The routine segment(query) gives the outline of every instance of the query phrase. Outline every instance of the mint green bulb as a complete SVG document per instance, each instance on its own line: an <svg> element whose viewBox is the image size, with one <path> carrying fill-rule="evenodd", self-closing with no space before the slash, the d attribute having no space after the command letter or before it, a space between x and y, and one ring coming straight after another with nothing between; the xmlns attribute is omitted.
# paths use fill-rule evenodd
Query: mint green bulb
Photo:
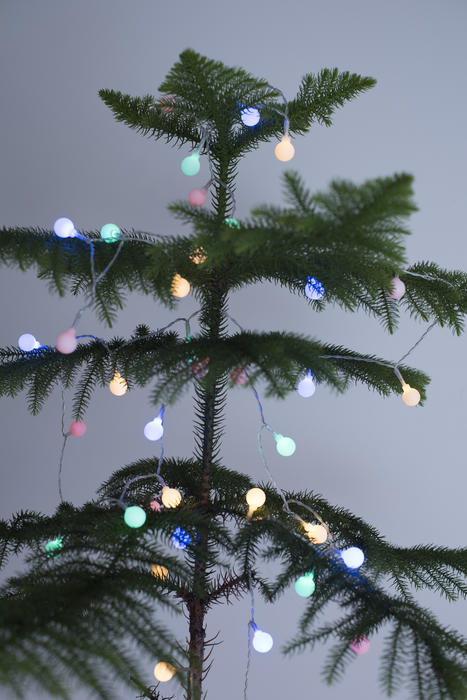
<svg viewBox="0 0 467 700"><path fill-rule="evenodd" d="M56 557L61 555L59 553L62 547L62 536L50 541L44 546L45 551L49 557Z"/></svg>
<svg viewBox="0 0 467 700"><path fill-rule="evenodd" d="M304 597L309 597L314 593L315 589L315 585L313 572L310 572L298 578L295 584L295 590L299 596Z"/></svg>
<svg viewBox="0 0 467 700"><path fill-rule="evenodd" d="M118 226L112 223L108 223L103 226L100 231L100 235L103 240L108 243L112 243L118 241L121 236L121 232Z"/></svg>
<svg viewBox="0 0 467 700"><path fill-rule="evenodd" d="M224 220L224 222L231 228L235 228L239 229L240 227L240 223L234 218L229 217Z"/></svg>
<svg viewBox="0 0 467 700"><path fill-rule="evenodd" d="M137 506L130 506L125 509L124 518L125 523L132 528L139 528L145 523L146 519L146 513L141 507Z"/></svg>
<svg viewBox="0 0 467 700"><path fill-rule="evenodd" d="M276 444L276 449L278 453L282 456L289 456L293 455L296 449L296 445L293 439L289 437L286 437L280 434L275 434Z"/></svg>
<svg viewBox="0 0 467 700"><path fill-rule="evenodd" d="M185 175L190 176L194 176L199 172L200 168L200 158L199 153L195 152L189 156L183 159L181 166L182 171Z"/></svg>

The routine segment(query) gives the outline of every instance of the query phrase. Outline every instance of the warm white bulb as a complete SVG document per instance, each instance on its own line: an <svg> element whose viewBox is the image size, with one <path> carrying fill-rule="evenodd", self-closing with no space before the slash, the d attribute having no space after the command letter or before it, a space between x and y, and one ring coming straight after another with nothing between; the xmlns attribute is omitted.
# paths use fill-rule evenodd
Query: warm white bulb
<svg viewBox="0 0 467 700"><path fill-rule="evenodd" d="M246 494L246 500L251 512L263 506L266 500L266 495L262 489L258 488L251 488Z"/></svg>
<svg viewBox="0 0 467 700"><path fill-rule="evenodd" d="M165 567L161 565L152 564L151 567L152 574L155 578L159 578L163 580L167 579L169 574L168 569Z"/></svg>
<svg viewBox="0 0 467 700"><path fill-rule="evenodd" d="M307 536L313 544L322 544L327 541L328 535L328 531L323 525L307 523L303 523L304 528Z"/></svg>
<svg viewBox="0 0 467 700"><path fill-rule="evenodd" d="M292 159L296 150L290 140L289 136L284 134L280 143L276 145L275 150L275 155L281 162L286 162Z"/></svg>
<svg viewBox="0 0 467 700"><path fill-rule="evenodd" d="M109 388L112 394L116 396L121 396L125 394L128 388L127 381L118 373L120 372L115 372L114 376L109 385Z"/></svg>
<svg viewBox="0 0 467 700"><path fill-rule="evenodd" d="M175 274L173 278L171 288L172 295L178 298L182 298L188 295L190 291L190 283L184 278L178 274Z"/></svg>
<svg viewBox="0 0 467 700"><path fill-rule="evenodd" d="M420 394L417 389L413 388L407 384L403 384L403 390L402 399L404 403L408 406L412 407L418 405L421 399Z"/></svg>
<svg viewBox="0 0 467 700"><path fill-rule="evenodd" d="M166 508L175 508L181 503L182 499L182 495L177 489L164 486L162 489L161 499L163 504Z"/></svg>
<svg viewBox="0 0 467 700"><path fill-rule="evenodd" d="M155 665L154 671L154 675L156 679L161 682L166 682L170 680L174 675L176 671L175 667L167 662L160 662Z"/></svg>

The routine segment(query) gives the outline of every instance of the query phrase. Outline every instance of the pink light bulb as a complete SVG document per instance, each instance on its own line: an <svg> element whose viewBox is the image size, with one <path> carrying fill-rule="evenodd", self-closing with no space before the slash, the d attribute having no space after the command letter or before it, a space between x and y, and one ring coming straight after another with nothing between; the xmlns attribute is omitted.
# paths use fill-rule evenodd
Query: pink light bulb
<svg viewBox="0 0 467 700"><path fill-rule="evenodd" d="M207 192L205 188L193 188L189 193L188 199L190 203L194 206L202 206L206 202L207 196Z"/></svg>
<svg viewBox="0 0 467 700"><path fill-rule="evenodd" d="M231 378L233 383L240 386L246 384L249 378L246 368L243 368L240 364L236 368L231 371Z"/></svg>
<svg viewBox="0 0 467 700"><path fill-rule="evenodd" d="M370 648L370 642L364 634L359 637L357 637L351 642L350 647L353 652L358 655L364 654L368 652Z"/></svg>
<svg viewBox="0 0 467 700"><path fill-rule="evenodd" d="M391 291L387 292L388 297L396 300L400 300L404 295L406 291L406 287L404 283L400 278L396 276L391 281Z"/></svg>
<svg viewBox="0 0 467 700"><path fill-rule="evenodd" d="M164 106L161 107L161 112L165 114L167 114L173 111L173 106L175 103L175 98L174 96L169 94L169 95L162 96L160 100L160 104Z"/></svg>
<svg viewBox="0 0 467 700"><path fill-rule="evenodd" d="M72 435L76 437L80 437L84 435L87 429L87 428L86 424L82 421L73 421L69 427L69 431Z"/></svg>
<svg viewBox="0 0 467 700"><path fill-rule="evenodd" d="M70 328L70 329L59 335L56 341L56 350L62 354L71 354L76 349L77 345L76 331L74 328Z"/></svg>

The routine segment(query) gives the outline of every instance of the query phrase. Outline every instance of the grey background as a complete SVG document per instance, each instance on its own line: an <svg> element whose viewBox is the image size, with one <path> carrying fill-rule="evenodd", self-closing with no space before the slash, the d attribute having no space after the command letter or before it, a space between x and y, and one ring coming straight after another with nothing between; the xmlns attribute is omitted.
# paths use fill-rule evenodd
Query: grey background
<svg viewBox="0 0 467 700"><path fill-rule="evenodd" d="M96 94L101 86L139 95L155 91L181 50L188 46L228 64L241 65L293 96L302 75L329 65L377 77L378 87L337 112L332 129L315 126L307 137L297 139L293 163L312 188L324 188L332 177L363 179L405 170L415 174L416 200L421 209L411 220L413 235L407 243L410 260L432 259L447 267L465 268L465 112L465 40L467 8L462 1L374 0L274 3L177 0L173 2L106 0L0 0L1 129L0 190L1 224L50 227L57 216L70 216L82 230L109 222L159 233L176 233L180 229L166 211L167 202L187 196L190 187L206 182L206 170L189 182L179 170L183 152L147 140L115 122ZM296 488L309 487L367 519L396 544L409 545L421 542L465 546L465 341L437 327L410 359L433 377L425 408L407 409L398 397L384 400L358 386L339 398L323 386L307 401L293 394L285 402L265 401L266 419L279 431L296 437L297 454L283 461L268 444L271 468L281 484ZM289 638L304 602L292 591L270 609L258 604L257 623L275 636L275 647L269 655L254 655L250 680L251 697L277 698L312 694L324 699L382 697L377 680L381 640L372 640L372 652L356 660L342 684L328 689L319 679L323 650L284 660L278 648ZM56 478L60 440L59 396L55 393L38 418L27 414L23 397L2 400L2 468L1 513L5 518L22 507L52 513L58 502ZM87 417L88 431L84 439L71 441L65 458L64 495L79 504L92 497L98 484L118 466L154 452L140 430L154 412L143 390L116 400L107 390L97 392ZM331 310L314 316L300 299L268 284L234 294L230 312L246 327L257 329L291 329L395 360L421 335L424 327L405 318L397 335L388 338L372 319ZM69 325L81 301L51 295L33 273L1 269L1 345L15 344L20 333L31 332L48 345ZM211 613L208 634L223 630L207 685L210 698L239 699L245 679L247 600ZM264 477L256 447L257 409L250 393L237 389L230 394L223 454L226 465L247 472L259 480ZM246 216L255 203L281 201L280 175L285 167L273 157L273 143L248 156L239 171L238 217ZM102 328L90 312L82 319L80 332L127 335L141 321L158 328L176 316L148 300L132 294L113 331ZM188 455L192 449L191 400L189 395L166 413L167 450L170 455ZM463 604L449 606L426 595L420 599L433 607L443 620L467 632ZM196 308L189 297L178 305L182 316ZM88 693L76 690L75 700L87 699ZM148 684L156 660L148 660ZM134 697L121 689L115 697ZM174 620L184 638L183 624Z"/></svg>

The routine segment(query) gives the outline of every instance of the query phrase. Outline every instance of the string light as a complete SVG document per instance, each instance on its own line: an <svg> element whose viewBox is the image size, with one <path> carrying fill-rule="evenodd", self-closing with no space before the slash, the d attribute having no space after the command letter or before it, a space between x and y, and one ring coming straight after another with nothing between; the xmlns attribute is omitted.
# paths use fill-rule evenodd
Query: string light
<svg viewBox="0 0 467 700"><path fill-rule="evenodd" d="M405 404L410 407L416 406L420 401L421 397L419 392L417 389L413 388L407 383L403 383L403 390L402 399Z"/></svg>
<svg viewBox="0 0 467 700"><path fill-rule="evenodd" d="M245 107L240 111L241 120L246 126L251 127L257 125L260 120L261 116L259 110L254 107Z"/></svg>
<svg viewBox="0 0 467 700"><path fill-rule="evenodd" d="M194 176L199 172L200 168L200 156L198 151L194 151L191 155L186 157L182 160L181 167L183 173L188 176Z"/></svg>
<svg viewBox="0 0 467 700"><path fill-rule="evenodd" d="M162 96L160 99L161 108L161 112L165 114L171 113L174 109L173 105L175 104L175 98L174 96L169 94L169 95Z"/></svg>
<svg viewBox="0 0 467 700"><path fill-rule="evenodd" d="M305 376L301 379L297 385L297 391L300 396L304 398L310 397L315 393L316 387L311 371L309 370Z"/></svg>
<svg viewBox="0 0 467 700"><path fill-rule="evenodd" d="M162 489L161 499L163 505L167 508L174 508L178 506L182 501L182 495L177 489L164 486Z"/></svg>
<svg viewBox="0 0 467 700"><path fill-rule="evenodd" d="M201 264L205 262L207 258L207 255L203 247L198 247L189 256L191 261L197 265Z"/></svg>
<svg viewBox="0 0 467 700"><path fill-rule="evenodd" d="M124 514L124 520L127 526L134 528L139 528L145 523L146 519L146 514L143 508L139 506L130 506L126 508Z"/></svg>
<svg viewBox="0 0 467 700"><path fill-rule="evenodd" d="M53 229L55 234L61 238L68 238L75 237L78 233L74 225L73 221L65 217L61 217L56 220L53 225Z"/></svg>
<svg viewBox="0 0 467 700"><path fill-rule="evenodd" d="M328 533L327 529L323 525L317 524L313 524L304 522L303 525L307 537L315 544L323 544L328 538Z"/></svg>
<svg viewBox="0 0 467 700"><path fill-rule="evenodd" d="M86 424L82 421L75 421L70 424L69 430L70 434L75 437L79 437L83 436L86 432L87 428Z"/></svg>
<svg viewBox="0 0 467 700"><path fill-rule="evenodd" d="M249 490L246 494L246 501L249 507L248 516L250 518L254 511L263 506L266 500L266 495L264 491L260 488L254 487Z"/></svg>
<svg viewBox="0 0 467 700"><path fill-rule="evenodd" d="M149 505L150 505L151 510L155 511L156 512L160 512L161 508L161 504L156 500L154 499L152 500L151 500Z"/></svg>
<svg viewBox="0 0 467 700"><path fill-rule="evenodd" d="M370 643L365 635L361 635L360 637L356 637L350 644L350 648L356 655L360 655L364 654L368 652L370 648Z"/></svg>
<svg viewBox="0 0 467 700"><path fill-rule="evenodd" d="M387 292L388 297L395 300L400 300L404 295L406 291L406 287L403 281L396 275L391 281L391 291Z"/></svg>
<svg viewBox="0 0 467 700"><path fill-rule="evenodd" d="M158 578L162 580L166 580L168 578L169 574L168 569L165 567L161 565L152 564L151 567L152 575L156 578Z"/></svg>
<svg viewBox="0 0 467 700"><path fill-rule="evenodd" d="M341 551L341 556L345 564L349 568L354 569L358 568L364 563L365 557L363 551L358 547L353 546Z"/></svg>
<svg viewBox="0 0 467 700"><path fill-rule="evenodd" d="M111 243L116 242L121 238L121 231L119 227L111 223L107 223L101 228L100 233L101 238L107 243Z"/></svg>
<svg viewBox="0 0 467 700"><path fill-rule="evenodd" d="M278 453L282 456L289 456L293 455L296 449L296 445L293 439L274 432L274 436L276 441L276 449Z"/></svg>
<svg viewBox="0 0 467 700"><path fill-rule="evenodd" d="M240 229L240 224L235 218L231 217L227 217L224 221L230 228L235 228Z"/></svg>
<svg viewBox="0 0 467 700"><path fill-rule="evenodd" d="M310 572L298 578L295 584L295 590L298 595L302 597L309 597L314 593L316 585L315 586L314 576L313 572Z"/></svg>
<svg viewBox="0 0 467 700"><path fill-rule="evenodd" d="M318 281L315 277L308 277L307 283L305 285L305 295L311 300L318 300L323 297L325 292L323 284Z"/></svg>
<svg viewBox="0 0 467 700"><path fill-rule="evenodd" d="M267 653L272 649L273 645L273 639L270 634L259 629L255 623L252 620L249 624L253 630L253 634L252 643L253 647L257 652L262 653Z"/></svg>
<svg viewBox="0 0 467 700"><path fill-rule="evenodd" d="M174 547L178 549L185 550L191 542L191 537L189 533L179 526L178 525L172 536L171 540Z"/></svg>
<svg viewBox="0 0 467 700"><path fill-rule="evenodd" d="M171 289L172 295L178 298L184 298L189 294L190 290L190 283L184 278L180 274L175 274L172 280Z"/></svg>
<svg viewBox="0 0 467 700"><path fill-rule="evenodd" d="M109 384L109 388L111 393L116 396L121 396L125 394L128 389L128 385L125 379L120 374L118 371L115 371L113 378Z"/></svg>
<svg viewBox="0 0 467 700"><path fill-rule="evenodd" d="M154 671L154 675L156 679L161 682L166 682L172 679L176 672L176 668L167 662L160 662L155 665Z"/></svg>
<svg viewBox="0 0 467 700"><path fill-rule="evenodd" d="M58 537L58 538L51 540L47 542L44 548L46 553L48 557L56 558L56 557L60 556L60 551L62 548L63 541L62 537Z"/></svg>
<svg viewBox="0 0 467 700"><path fill-rule="evenodd" d="M207 193L208 187L206 186L202 188L195 188L190 191L188 197L189 202L194 206L199 207L205 204L207 197Z"/></svg>
<svg viewBox="0 0 467 700"><path fill-rule="evenodd" d="M295 153L295 149L293 145L290 140L288 133L284 134L280 142L276 145L274 153L277 159L282 162L286 162L292 159Z"/></svg>
<svg viewBox="0 0 467 700"><path fill-rule="evenodd" d="M25 352L30 352L42 346L40 344L32 334L26 333L21 335L18 339L18 345L21 350Z"/></svg>
<svg viewBox="0 0 467 700"><path fill-rule="evenodd" d="M69 354L73 353L77 346L76 330L72 327L63 333L59 335L56 341L56 350L62 354Z"/></svg>
<svg viewBox="0 0 467 700"><path fill-rule="evenodd" d="M190 366L190 372L195 378L200 379L207 375L209 371L209 364L210 360L208 357L203 360L198 361Z"/></svg>
<svg viewBox="0 0 467 700"><path fill-rule="evenodd" d="M234 369L232 370L230 375L233 383L240 386L245 384L248 382L249 378L246 368L243 368L240 364Z"/></svg>
<svg viewBox="0 0 467 700"><path fill-rule="evenodd" d="M157 441L161 439L163 435L164 431L163 424L163 410L162 408L158 415L153 420L148 422L145 426L143 431L146 438L151 441Z"/></svg>

